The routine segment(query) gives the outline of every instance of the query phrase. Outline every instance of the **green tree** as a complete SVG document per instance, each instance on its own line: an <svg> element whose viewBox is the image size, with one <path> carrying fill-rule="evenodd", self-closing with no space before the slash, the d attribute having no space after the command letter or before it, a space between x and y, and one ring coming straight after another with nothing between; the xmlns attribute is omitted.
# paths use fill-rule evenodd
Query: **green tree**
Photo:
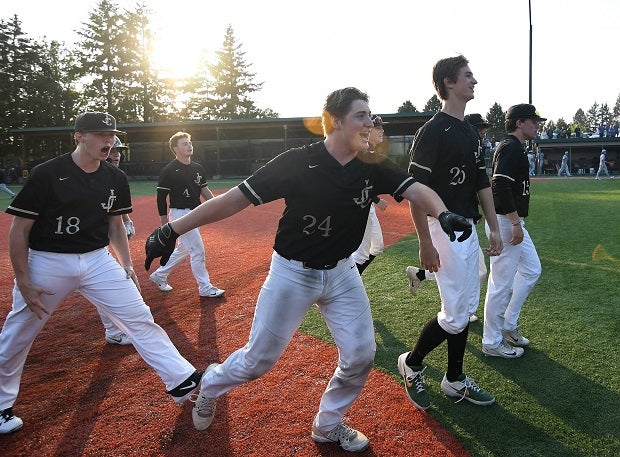
<svg viewBox="0 0 620 457"><path fill-rule="evenodd" d="M435 113L439 112L442 108L442 102L441 102L436 94L434 94L427 102L424 107L424 112L431 112Z"/></svg>
<svg viewBox="0 0 620 457"><path fill-rule="evenodd" d="M588 120L586 115L580 107L575 113L573 117L573 123L572 121L573 130L575 127L579 127L582 131L586 131L588 128Z"/></svg>
<svg viewBox="0 0 620 457"><path fill-rule="evenodd" d="M161 79L150 59L152 49L153 35L150 25L150 16L152 12L143 4L138 4L134 10L126 10L122 16L123 28L126 35L125 42L125 55L128 60L125 64L126 70L123 78L126 84L126 98L118 103L123 106L121 111L131 113L127 120L150 122L156 122L170 120L178 115L174 102L177 92L172 82Z"/></svg>
<svg viewBox="0 0 620 457"><path fill-rule="evenodd" d="M615 122L620 121L620 94L619 94L616 100L612 113L613 115L613 119Z"/></svg>
<svg viewBox="0 0 620 457"><path fill-rule="evenodd" d="M613 116L608 104L603 102L600 106L600 112L599 112L601 124L608 125L613 122L611 121L613 120Z"/></svg>
<svg viewBox="0 0 620 457"><path fill-rule="evenodd" d="M587 123L587 129L594 132L598 132L598 127L601 121L600 108L597 102L595 102L586 113Z"/></svg>
<svg viewBox="0 0 620 457"><path fill-rule="evenodd" d="M397 112L400 113L405 113L409 112L416 113L418 112L417 108L414 106L410 100L406 100L398 109Z"/></svg>
<svg viewBox="0 0 620 457"><path fill-rule="evenodd" d="M14 137L8 132L12 128L21 128L33 126L63 125L67 115L67 110L73 108L77 96L67 82L65 65L67 61L67 53L63 51L58 43L42 44L32 40L23 32L19 18L14 16L8 21L0 20L0 153L4 167L8 162L17 166L31 160L29 153L37 144L29 144L25 155L20 136ZM54 153L54 145L43 144L42 149L37 151L38 157Z"/></svg>
<svg viewBox="0 0 620 457"><path fill-rule="evenodd" d="M495 102L489 110L486 116L486 120L492 125L488 128L489 135L502 135L505 131L505 113L502 107L499 103Z"/></svg>
<svg viewBox="0 0 620 457"><path fill-rule="evenodd" d="M245 62L245 53L241 51L241 44L237 44L232 27L229 25L226 31L222 47L216 54L216 63L212 65L206 64L209 75L202 75L202 80L194 80L193 84L199 92L191 97L188 103L186 112L191 117L207 118L219 120L232 119L245 119L267 117L278 117L277 113L270 109L260 109L256 107L254 101L250 98L251 94L260 90L263 83L253 83L255 74L248 71L250 65ZM200 102L199 97L206 99L206 103Z"/></svg>

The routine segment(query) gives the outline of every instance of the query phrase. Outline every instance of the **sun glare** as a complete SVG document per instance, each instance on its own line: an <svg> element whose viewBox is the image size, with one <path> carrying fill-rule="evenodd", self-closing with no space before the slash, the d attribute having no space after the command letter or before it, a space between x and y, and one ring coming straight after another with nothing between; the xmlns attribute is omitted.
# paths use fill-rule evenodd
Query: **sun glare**
<svg viewBox="0 0 620 457"><path fill-rule="evenodd" d="M153 65L158 71L161 78L174 80L176 82L181 81L195 74L198 70L203 52L196 44L189 39L177 36L173 38L161 35L155 38L150 48L150 58Z"/></svg>

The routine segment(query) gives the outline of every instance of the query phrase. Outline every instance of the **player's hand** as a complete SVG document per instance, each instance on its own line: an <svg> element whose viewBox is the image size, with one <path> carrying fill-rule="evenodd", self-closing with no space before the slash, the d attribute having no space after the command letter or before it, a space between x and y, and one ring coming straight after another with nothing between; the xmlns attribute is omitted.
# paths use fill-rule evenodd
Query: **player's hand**
<svg viewBox="0 0 620 457"><path fill-rule="evenodd" d="M380 199L379 202L376 203L376 205L381 211L385 211L386 210L388 206L388 202L386 200L382 199Z"/></svg>
<svg viewBox="0 0 620 457"><path fill-rule="evenodd" d="M164 266L168 261L175 247L176 240L179 236L171 227L170 222L164 225L155 229L151 235L147 238L145 246L146 259L145 260L145 269L148 271L152 262L156 258L161 257L160 261L160 265Z"/></svg>
<svg viewBox="0 0 620 457"><path fill-rule="evenodd" d="M450 241L454 241L456 239L461 242L469 238L472 233L472 226L466 218L457 214L447 211L443 211L438 217L442 229L449 237ZM456 237L455 232L462 232L458 239Z"/></svg>
<svg viewBox="0 0 620 457"><path fill-rule="evenodd" d="M124 225L127 233L127 236L128 240L132 238L135 234L136 233L135 230L133 222L130 220L126 221L124 221Z"/></svg>
<svg viewBox="0 0 620 457"><path fill-rule="evenodd" d="M40 287L30 283L26 284L20 283L18 287L26 305L29 309L32 312L36 315L38 319L42 319L44 314L49 314L49 311L45 307L41 301L41 295L54 295L54 292L45 290Z"/></svg>

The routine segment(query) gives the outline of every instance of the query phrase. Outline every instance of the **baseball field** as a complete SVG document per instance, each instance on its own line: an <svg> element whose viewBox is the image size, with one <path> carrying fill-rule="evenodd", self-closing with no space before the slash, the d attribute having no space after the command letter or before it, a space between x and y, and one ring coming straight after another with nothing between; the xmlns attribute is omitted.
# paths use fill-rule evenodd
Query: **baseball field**
<svg viewBox="0 0 620 457"><path fill-rule="evenodd" d="M434 406L422 413L409 404L396 368L396 358L416 341L421 327L440 307L435 283L424 284L415 298L409 294L404 274L405 266L417 263L417 243L407 205L393 202L379 215L388 249L363 273L375 319L377 354L374 369L361 395L347 415L350 425L363 431L372 442L362 456L620 456L620 359L617 340L620 332L620 180L547 179L533 181L531 213L526 223L543 263L543 275L524 306L520 321L523 334L533 341L522 358L513 360L484 357L481 352L482 322L471 324L464 370L498 398L496 404L484 408L444 397L439 387L446 363L445 344L427 357L426 382ZM335 446L314 443L308 433L322 393L334 369L337 354L318 312L311 311L282 358L270 373L219 398L214 424L204 433L193 430L189 403L179 408L166 395L161 381L130 346L114 346L104 343L103 328L94 308L76 292L62 304L34 343L24 370L21 391L13 410L25 421L23 430L0 437L1 456L324 456L349 455ZM153 182L135 182L132 188L136 234L130 244L143 295L154 316L186 358L200 368L222 359L246 342L253 314L254 303L269 266L272 242L283 202L247 209L233 217L200 229L207 249L207 265L214 285L227 290L223 299L200 299L187 261L169 276L173 292L159 292L142 267L144 239L158 223ZM3 212L0 217L0 325L10 309L13 275L8 257L7 234L12 218ZM212 183L212 189L225 188L232 183ZM5 208L9 199L0 195L0 208Z"/></svg>

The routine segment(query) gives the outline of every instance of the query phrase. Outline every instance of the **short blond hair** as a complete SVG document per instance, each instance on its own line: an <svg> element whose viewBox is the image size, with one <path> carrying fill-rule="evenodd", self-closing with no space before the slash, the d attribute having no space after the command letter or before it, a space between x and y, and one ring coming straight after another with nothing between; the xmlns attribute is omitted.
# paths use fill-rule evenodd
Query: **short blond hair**
<svg viewBox="0 0 620 457"><path fill-rule="evenodd" d="M182 138L188 138L191 142L191 136L190 134L186 132L178 131L169 139L169 147L172 152L176 155L176 154L173 148L177 146L178 145L178 141Z"/></svg>

